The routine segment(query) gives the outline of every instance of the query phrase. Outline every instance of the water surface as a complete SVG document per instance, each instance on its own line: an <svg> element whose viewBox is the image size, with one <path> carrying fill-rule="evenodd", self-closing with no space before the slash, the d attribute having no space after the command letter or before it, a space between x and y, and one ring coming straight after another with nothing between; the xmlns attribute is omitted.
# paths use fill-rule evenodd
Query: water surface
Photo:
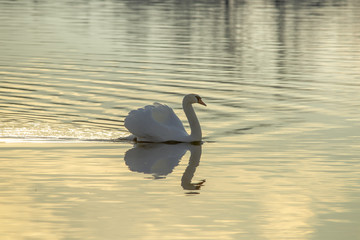
<svg viewBox="0 0 360 240"><path fill-rule="evenodd" d="M360 239L360 163L360 94L360 4L356 1L70 1L6 1L0 1L0 185L0 235L10 239ZM203 130L204 142L201 146L183 144L134 146L131 142L114 140L129 135L122 122L130 110L158 101L170 105L188 127L181 106L182 97L188 93L199 93L208 106L195 106Z"/></svg>

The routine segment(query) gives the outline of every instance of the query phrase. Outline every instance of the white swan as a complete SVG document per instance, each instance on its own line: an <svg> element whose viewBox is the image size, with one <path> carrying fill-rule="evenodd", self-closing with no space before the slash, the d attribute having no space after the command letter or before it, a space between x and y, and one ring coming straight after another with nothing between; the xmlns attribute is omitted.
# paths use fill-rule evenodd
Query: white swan
<svg viewBox="0 0 360 240"><path fill-rule="evenodd" d="M171 108L166 105L163 105L159 103L155 103L152 105L148 105L143 108L131 111L125 119L125 127L136 137L136 141L141 142L167 142L171 141L178 142L198 142L202 140L202 133L199 121L192 106L193 103L197 103L206 106L199 95L193 94L188 94L183 99L182 105L191 129L191 134L189 135L186 131L182 123Z"/></svg>

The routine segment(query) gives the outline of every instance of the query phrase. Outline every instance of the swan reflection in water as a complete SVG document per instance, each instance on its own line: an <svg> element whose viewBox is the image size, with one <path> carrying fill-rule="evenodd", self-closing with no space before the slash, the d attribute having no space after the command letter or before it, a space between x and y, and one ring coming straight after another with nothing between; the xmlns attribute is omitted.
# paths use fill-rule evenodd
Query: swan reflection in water
<svg viewBox="0 0 360 240"><path fill-rule="evenodd" d="M191 183L193 176L200 161L202 150L201 144L197 145L188 143L166 144L162 143L136 143L133 148L127 151L124 158L127 165L131 171L144 173L153 175L155 179L163 178L172 172L174 168L178 165L181 159L189 149L191 154L188 165L181 179L181 186L186 190L199 190L206 180L195 183Z"/></svg>

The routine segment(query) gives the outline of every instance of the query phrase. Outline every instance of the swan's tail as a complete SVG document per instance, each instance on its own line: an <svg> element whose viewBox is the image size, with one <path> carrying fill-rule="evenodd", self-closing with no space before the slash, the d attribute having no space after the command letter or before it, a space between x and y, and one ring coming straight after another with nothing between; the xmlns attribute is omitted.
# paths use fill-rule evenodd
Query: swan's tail
<svg viewBox="0 0 360 240"><path fill-rule="evenodd" d="M118 141L136 141L137 137L133 135L131 135L122 137L115 139Z"/></svg>

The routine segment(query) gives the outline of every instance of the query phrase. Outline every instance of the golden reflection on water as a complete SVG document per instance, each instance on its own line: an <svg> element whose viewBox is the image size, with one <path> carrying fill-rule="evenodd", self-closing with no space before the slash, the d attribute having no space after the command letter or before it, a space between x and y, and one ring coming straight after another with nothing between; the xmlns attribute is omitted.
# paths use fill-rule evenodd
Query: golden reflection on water
<svg viewBox="0 0 360 240"><path fill-rule="evenodd" d="M350 187L360 173L354 169L350 170L346 162L324 162L321 151L318 156L305 150L301 151L292 143L284 144L281 152L274 149L272 143L256 146L246 143L240 146L222 146L229 149L221 154L217 154L220 143L204 143L201 164L196 163L201 152L186 153L177 165L163 178L153 180L144 175L131 171L124 154L133 147L125 142L69 142L65 143L33 142L13 143L1 143L2 178L1 205L2 225L7 227L2 229L2 235L12 237L62 238L68 236L83 238L147 237L165 239L189 236L196 238L241 238L245 236L274 239L285 238L308 238L317 232L316 226L332 222L356 223L356 218L345 218L344 214L348 212L356 198ZM196 169L195 183L207 178L206 184L195 198L183 193L184 178L189 184ZM161 165L157 164L153 171L160 171L162 165L169 166L160 157ZM166 148L157 156L169 156L170 149ZM146 157L159 153L157 148L150 148L151 154L147 153ZM131 218L131 228L127 223ZM142 229L141 234L135 229ZM168 145L176 149L176 145Z"/></svg>

